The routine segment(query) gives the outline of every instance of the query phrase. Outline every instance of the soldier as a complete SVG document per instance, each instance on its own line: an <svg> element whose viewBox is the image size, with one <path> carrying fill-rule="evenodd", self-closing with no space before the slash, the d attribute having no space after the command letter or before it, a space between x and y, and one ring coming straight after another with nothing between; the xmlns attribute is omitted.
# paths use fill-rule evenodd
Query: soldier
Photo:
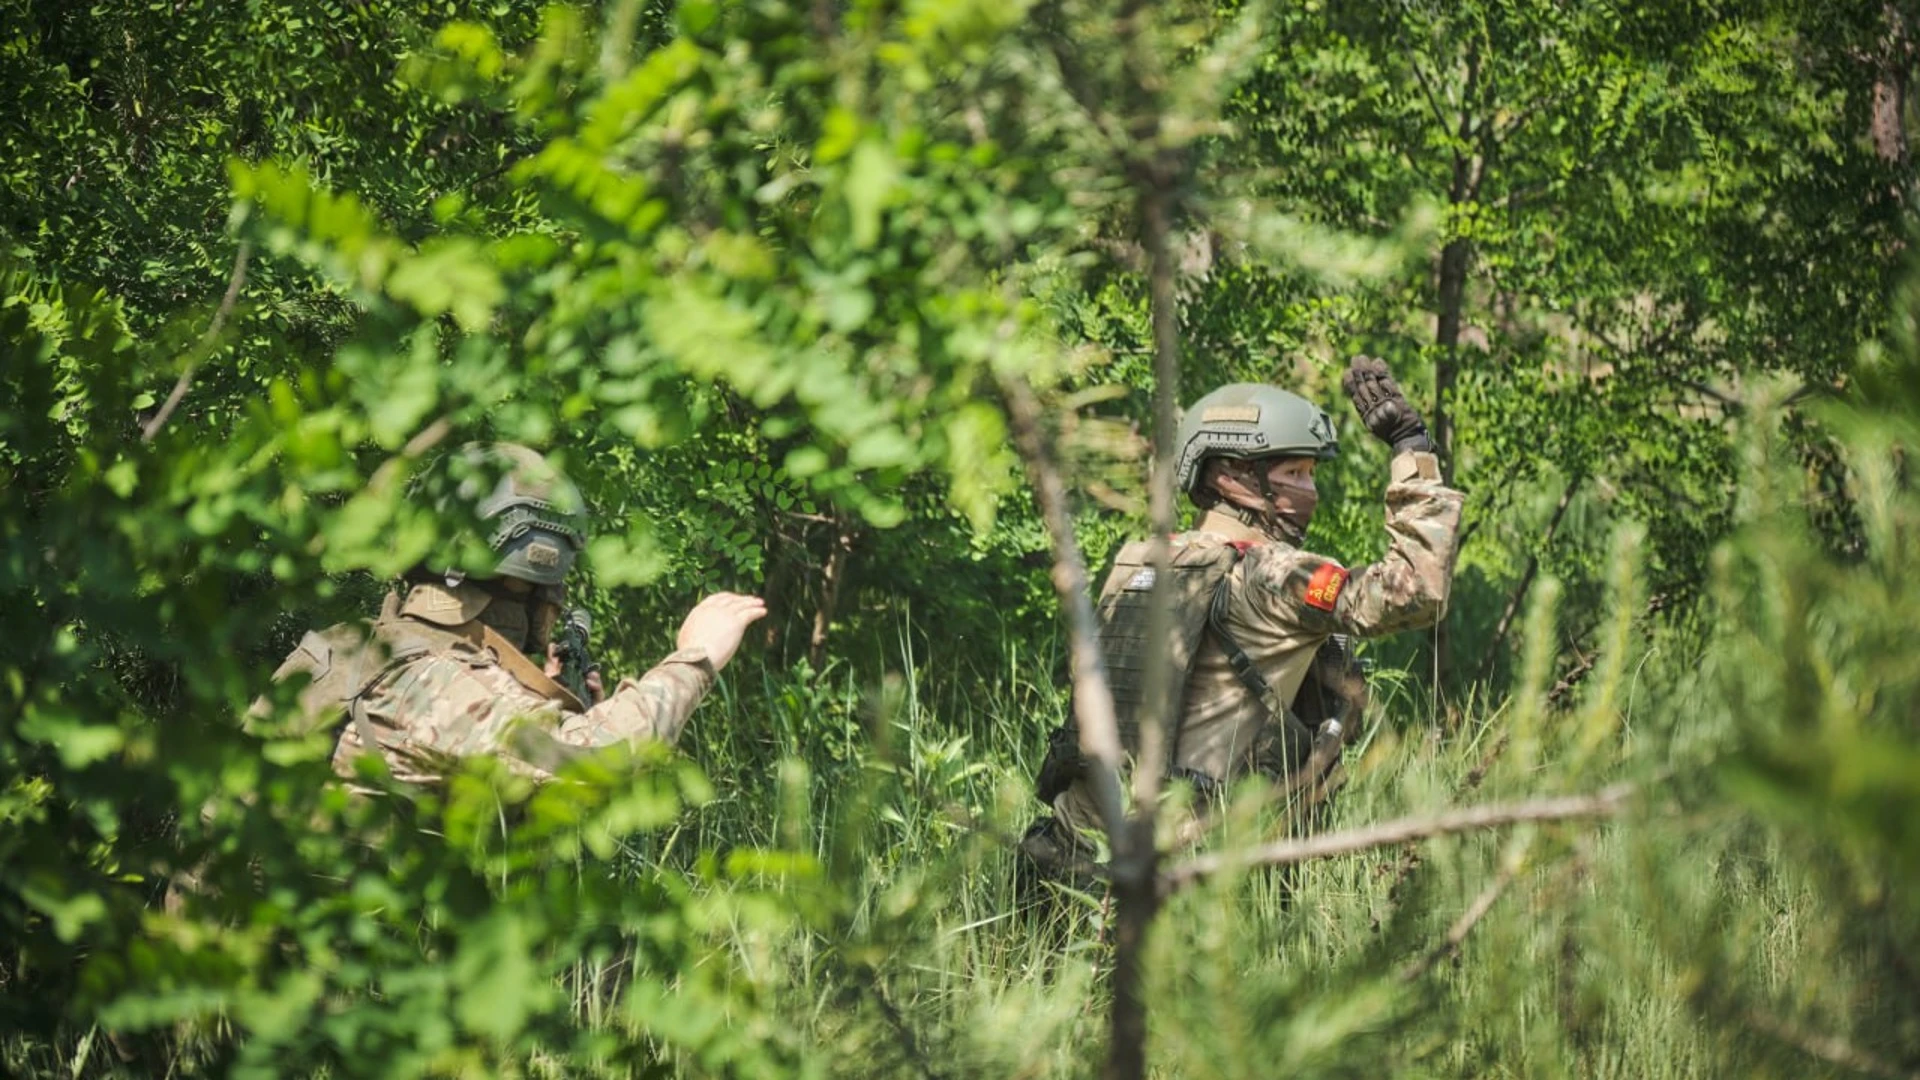
<svg viewBox="0 0 1920 1080"><path fill-rule="evenodd" d="M1101 592L1102 642L1125 742L1136 749L1134 716L1142 700L1144 657L1154 648L1171 648L1180 696L1170 719L1168 776L1193 784L1202 804L1253 772L1274 777L1288 794L1306 789L1316 797L1336 782L1340 746L1357 730L1352 705L1356 686L1344 636L1369 637L1433 625L1447 601L1463 496L1443 483L1428 431L1381 361L1364 356L1355 358L1342 382L1365 427L1393 449L1386 498L1389 550L1378 562L1352 570L1300 548L1317 501L1314 468L1338 452L1328 414L1292 393L1262 384L1232 384L1211 392L1187 410L1176 437L1176 483L1204 514L1194 529L1171 538L1175 639L1150 645L1145 639L1146 613L1154 576L1145 541L1125 546ZM1079 834L1097 831L1100 817L1071 726L1054 734L1038 793L1055 813L1031 830L1022 847L1044 866L1083 861L1090 852ZM1186 839L1198 832L1196 817L1181 828Z"/></svg>
<svg viewBox="0 0 1920 1080"><path fill-rule="evenodd" d="M423 566L410 573L371 624L343 624L307 635L274 675L276 682L302 671L312 679L301 694L301 709L310 725L341 722L332 765L341 776L353 778L355 759L377 749L395 779L415 783L436 783L464 756L499 755L514 771L543 780L572 755L621 742L650 738L671 744L737 649L747 626L767 613L761 598L716 592L696 605L679 628L675 651L639 679L626 679L603 700L596 672L584 685L590 703L554 679L560 671L551 640L561 609L565 579L585 541L584 503L579 493L538 454L522 446L472 444L457 453L449 466L464 473L458 497L472 502L477 519L490 529L491 564L478 573Z"/></svg>

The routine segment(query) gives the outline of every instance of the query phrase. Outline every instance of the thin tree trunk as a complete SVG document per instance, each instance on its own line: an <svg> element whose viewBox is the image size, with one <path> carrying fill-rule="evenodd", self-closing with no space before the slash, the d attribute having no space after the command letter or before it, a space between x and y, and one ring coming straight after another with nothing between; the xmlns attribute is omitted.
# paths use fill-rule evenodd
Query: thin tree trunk
<svg viewBox="0 0 1920 1080"><path fill-rule="evenodd" d="M1431 431L1439 456L1443 476L1450 481L1453 475L1453 433L1452 398L1458 375L1458 349L1463 320L1466 283L1473 250L1467 237L1455 236L1442 249L1436 283L1437 308L1435 389ZM1456 133L1459 145L1455 152L1448 194L1450 206L1458 208L1478 201L1488 158L1484 147L1478 153L1472 149L1475 139L1490 136L1491 121L1475 124L1475 107L1481 69L1481 58L1477 45L1468 52L1466 78L1461 97L1461 112ZM1450 634L1444 615L1434 629L1435 699L1441 692L1440 681L1450 669Z"/></svg>
<svg viewBox="0 0 1920 1080"><path fill-rule="evenodd" d="M1872 96L1871 135L1877 155L1885 162L1905 172L1910 164L1910 150L1905 125L1906 106L1910 88L1912 50L1906 16L1896 3L1885 3L1882 9L1884 34Z"/></svg>
<svg viewBox="0 0 1920 1080"><path fill-rule="evenodd" d="M1471 246L1467 238L1455 237L1444 246L1439 263L1437 283L1437 301L1438 311L1436 343L1439 347L1436 365L1432 434L1447 476L1451 478L1453 433L1451 402L1457 378L1457 352L1463 317L1465 283L1470 262ZM1456 175L1468 164L1463 160L1456 165Z"/></svg>
<svg viewBox="0 0 1920 1080"><path fill-rule="evenodd" d="M809 640L809 663L816 674L824 664L827 643L854 538L852 534L837 525L833 530L830 553L822 570L820 599L815 613Z"/></svg>
<svg viewBox="0 0 1920 1080"><path fill-rule="evenodd" d="M1178 744L1166 737L1176 708L1170 655L1163 650L1148 655L1141 714L1141 747L1134 774L1135 811L1126 826L1130 833L1123 857L1117 845L1110 878L1115 909L1115 946L1107 1076L1112 1080L1137 1080L1146 1074L1147 1014L1142 987L1146 938L1160 905L1155 819L1161 777ZM1150 495L1154 581L1149 603L1148 641L1166 641L1173 632L1170 541L1174 512L1174 440L1179 376L1179 348L1173 259L1170 247L1170 195L1176 164L1163 153L1148 166L1142 179L1141 214L1142 236L1150 261L1149 286L1155 351L1154 462Z"/></svg>
<svg viewBox="0 0 1920 1080"><path fill-rule="evenodd" d="M1155 380L1153 422L1153 465L1150 486L1151 562L1155 575L1150 597L1147 639L1152 642L1166 642L1173 633L1170 535L1173 530L1175 448L1171 444L1175 436L1180 362L1173 257L1170 248L1170 224L1167 191L1170 168L1158 166L1143 180L1146 187L1141 199L1142 237L1149 260L1150 315L1155 349ZM1177 704L1173 696L1171 657L1163 648L1148 654L1144 679L1138 764L1133 780L1136 812L1150 818L1164 770L1178 750L1166 737Z"/></svg>
<svg viewBox="0 0 1920 1080"><path fill-rule="evenodd" d="M1519 606L1530 588L1539 567L1539 551L1550 546L1577 490L1584 483L1584 475L1576 475L1567 485L1552 514L1537 551L1530 555L1520 580L1503 611L1474 680L1482 683L1490 676L1495 659L1508 633Z"/></svg>
<svg viewBox="0 0 1920 1080"><path fill-rule="evenodd" d="M1080 750L1087 759L1091 789L1116 857L1131 837L1126 827L1123 794L1119 779L1124 760L1110 685L1098 643L1098 623L1090 596L1085 563L1072 530L1067 493L1041 420L1040 408L1031 386L1018 376L1003 379L1002 387L1016 448L1026 464L1053 551L1051 579L1067 620L1073 705Z"/></svg>

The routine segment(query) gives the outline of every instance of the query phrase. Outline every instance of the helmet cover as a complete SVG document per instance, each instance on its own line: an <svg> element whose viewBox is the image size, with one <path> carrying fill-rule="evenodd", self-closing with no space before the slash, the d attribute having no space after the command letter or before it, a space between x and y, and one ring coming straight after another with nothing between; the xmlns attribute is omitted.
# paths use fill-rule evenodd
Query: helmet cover
<svg viewBox="0 0 1920 1080"><path fill-rule="evenodd" d="M1176 487L1197 501L1203 463L1209 458L1222 457L1245 460L1300 456L1326 460L1338 455L1338 442L1331 416L1299 395L1265 384L1239 383L1225 385L1203 396L1184 412L1174 443Z"/></svg>
<svg viewBox="0 0 1920 1080"><path fill-rule="evenodd" d="M486 534L487 546L500 557L488 575L511 577L544 586L560 586L586 543L584 501L578 490L541 455L528 447L509 443L471 443L457 453L465 472L457 486L458 498L471 504Z"/></svg>

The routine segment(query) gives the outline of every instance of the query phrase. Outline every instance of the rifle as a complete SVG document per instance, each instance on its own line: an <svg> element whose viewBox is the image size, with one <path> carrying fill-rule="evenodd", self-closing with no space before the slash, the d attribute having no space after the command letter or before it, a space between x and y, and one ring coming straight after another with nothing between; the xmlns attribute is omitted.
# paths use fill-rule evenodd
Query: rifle
<svg viewBox="0 0 1920 1080"><path fill-rule="evenodd" d="M588 676L600 670L600 665L590 652L591 616L584 608L567 609L561 622L557 651L561 666L559 681L586 705L590 707L595 703L588 685Z"/></svg>

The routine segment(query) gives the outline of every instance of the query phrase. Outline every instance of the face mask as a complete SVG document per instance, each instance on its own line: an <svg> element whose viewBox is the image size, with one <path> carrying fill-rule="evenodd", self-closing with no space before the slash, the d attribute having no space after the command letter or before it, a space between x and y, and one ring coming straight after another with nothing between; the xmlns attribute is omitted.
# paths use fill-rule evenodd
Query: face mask
<svg viewBox="0 0 1920 1080"><path fill-rule="evenodd" d="M1303 540L1317 505L1318 498L1316 489L1309 484L1301 484L1286 478L1268 485L1268 494L1276 517L1291 529L1294 534L1287 538L1295 542Z"/></svg>
<svg viewBox="0 0 1920 1080"><path fill-rule="evenodd" d="M531 629L527 604L524 599L504 597L496 595L479 614L478 620L501 635L507 642L524 651L528 645Z"/></svg>

